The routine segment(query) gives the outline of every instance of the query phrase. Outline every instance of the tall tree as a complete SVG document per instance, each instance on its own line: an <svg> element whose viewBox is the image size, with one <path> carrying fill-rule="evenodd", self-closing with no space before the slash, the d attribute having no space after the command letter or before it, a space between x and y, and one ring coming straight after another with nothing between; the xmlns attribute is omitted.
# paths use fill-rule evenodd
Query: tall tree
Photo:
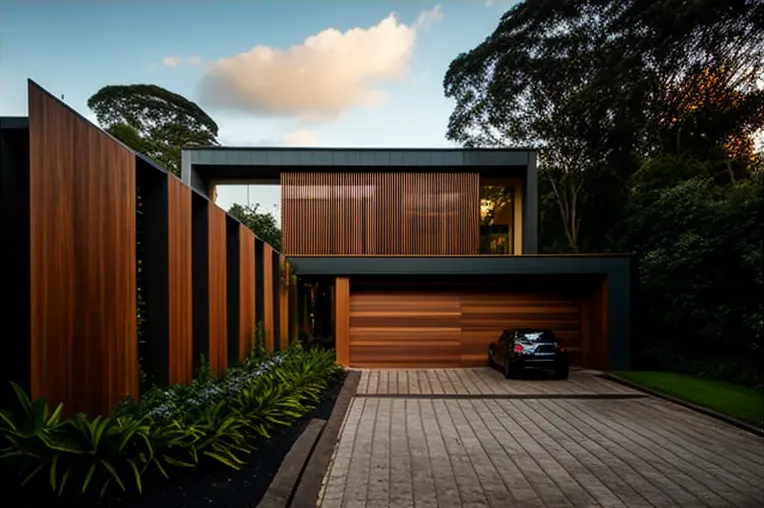
<svg viewBox="0 0 764 508"><path fill-rule="evenodd" d="M217 144L218 126L196 103L156 85L136 84L135 85L107 86L102 88L88 99L88 107L96 114L99 124L118 139L134 149L152 158L177 176L180 176L181 162L181 150L184 145L197 145L204 146Z"/></svg>
<svg viewBox="0 0 764 508"><path fill-rule="evenodd" d="M250 205L243 205L236 203L230 209L228 213L240 221L257 235L261 239L280 252L281 248L282 233L273 214L268 212L264 213L258 212L260 204Z"/></svg>
<svg viewBox="0 0 764 508"><path fill-rule="evenodd" d="M457 102L449 122L447 137L468 146L531 146L540 150L541 175L554 198L569 249L580 250L583 236L600 238L617 223L628 178L638 166L639 156L661 148L665 132L690 131L719 138L705 143L722 145L735 134L752 132L757 127L757 96L751 80L761 66L764 44L760 1L754 0L524 0L503 15L496 30L477 47L455 58L444 78L444 93ZM690 110L677 105L704 69L712 69L725 89L715 94L715 104L726 101L726 108L704 108L703 129L688 129L689 121L698 122L698 115L677 114ZM712 132L708 125L721 126L728 126L724 132ZM746 115L753 120L746 123L739 120Z"/></svg>

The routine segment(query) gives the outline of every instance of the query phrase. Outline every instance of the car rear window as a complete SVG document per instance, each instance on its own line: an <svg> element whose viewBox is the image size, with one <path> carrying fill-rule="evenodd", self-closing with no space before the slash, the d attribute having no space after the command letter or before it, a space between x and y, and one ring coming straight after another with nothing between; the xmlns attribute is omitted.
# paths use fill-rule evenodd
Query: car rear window
<svg viewBox="0 0 764 508"><path fill-rule="evenodd" d="M529 330L525 331L520 331L519 335L529 341L545 341L549 340L554 339L554 335L551 331L545 330Z"/></svg>

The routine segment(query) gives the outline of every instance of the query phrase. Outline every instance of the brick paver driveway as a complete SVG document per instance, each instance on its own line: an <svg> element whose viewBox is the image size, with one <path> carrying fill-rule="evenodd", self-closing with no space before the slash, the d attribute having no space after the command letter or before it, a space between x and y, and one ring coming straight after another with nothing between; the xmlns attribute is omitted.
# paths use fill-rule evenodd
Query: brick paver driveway
<svg viewBox="0 0 764 508"><path fill-rule="evenodd" d="M764 440L713 419L582 372L572 372L569 381L506 381L498 372L487 369L363 371L357 395L348 412L332 463L325 478L319 505L325 507L555 507L764 507Z"/></svg>

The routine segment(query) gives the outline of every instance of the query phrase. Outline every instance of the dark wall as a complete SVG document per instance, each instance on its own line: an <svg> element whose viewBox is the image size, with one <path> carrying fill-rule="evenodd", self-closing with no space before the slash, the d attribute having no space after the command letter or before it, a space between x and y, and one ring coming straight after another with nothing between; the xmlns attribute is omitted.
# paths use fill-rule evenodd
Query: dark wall
<svg viewBox="0 0 764 508"><path fill-rule="evenodd" d="M0 220L4 242L0 267L0 277L3 289L3 303L0 307L0 325L3 336L2 354L0 354L0 407L6 407L14 399L9 381L13 380L28 392L30 388L30 355L29 226L29 128L5 128L0 118Z"/></svg>
<svg viewBox="0 0 764 508"><path fill-rule="evenodd" d="M168 178L167 174L157 170L141 159L137 157L136 176L139 205L137 209L137 253L140 269L138 276L138 287L141 303L139 310L142 320L139 331L139 352L142 368L147 378L145 385L166 385L169 381L170 356L169 337L169 300L168 277L169 260L168 241Z"/></svg>
<svg viewBox="0 0 764 508"><path fill-rule="evenodd" d="M192 283L193 303L192 307L193 317L193 365L195 372L199 367L202 354L209 362L209 284L208 275L209 271L208 238L208 200L193 193L192 198Z"/></svg>
<svg viewBox="0 0 764 508"><path fill-rule="evenodd" d="M227 362L230 367L239 363L240 341L240 248L239 222L227 216L226 221L226 241L227 305Z"/></svg>

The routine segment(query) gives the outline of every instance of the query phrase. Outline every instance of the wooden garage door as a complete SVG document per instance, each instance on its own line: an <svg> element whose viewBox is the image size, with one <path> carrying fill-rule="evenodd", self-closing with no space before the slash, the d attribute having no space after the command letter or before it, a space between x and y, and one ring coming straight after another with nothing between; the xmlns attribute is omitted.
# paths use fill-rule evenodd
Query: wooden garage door
<svg viewBox="0 0 764 508"><path fill-rule="evenodd" d="M368 291L352 293L350 301L350 365L358 367L444 367L485 365L488 345L497 339L505 328L551 328L570 351L572 365L581 365L581 306L579 298L562 293L525 291L457 290L438 292L412 291Z"/></svg>
<svg viewBox="0 0 764 508"><path fill-rule="evenodd" d="M553 330L562 343L570 350L572 365L581 365L581 309L580 298L566 293L523 291L512 292L486 291L470 291L461 294L462 364L466 366L484 365L488 345L496 340L505 328L547 328Z"/></svg>
<svg viewBox="0 0 764 508"><path fill-rule="evenodd" d="M461 365L461 311L459 294L455 292L373 291L352 292L350 300L350 335L349 339L350 365L356 367L455 367Z"/></svg>

